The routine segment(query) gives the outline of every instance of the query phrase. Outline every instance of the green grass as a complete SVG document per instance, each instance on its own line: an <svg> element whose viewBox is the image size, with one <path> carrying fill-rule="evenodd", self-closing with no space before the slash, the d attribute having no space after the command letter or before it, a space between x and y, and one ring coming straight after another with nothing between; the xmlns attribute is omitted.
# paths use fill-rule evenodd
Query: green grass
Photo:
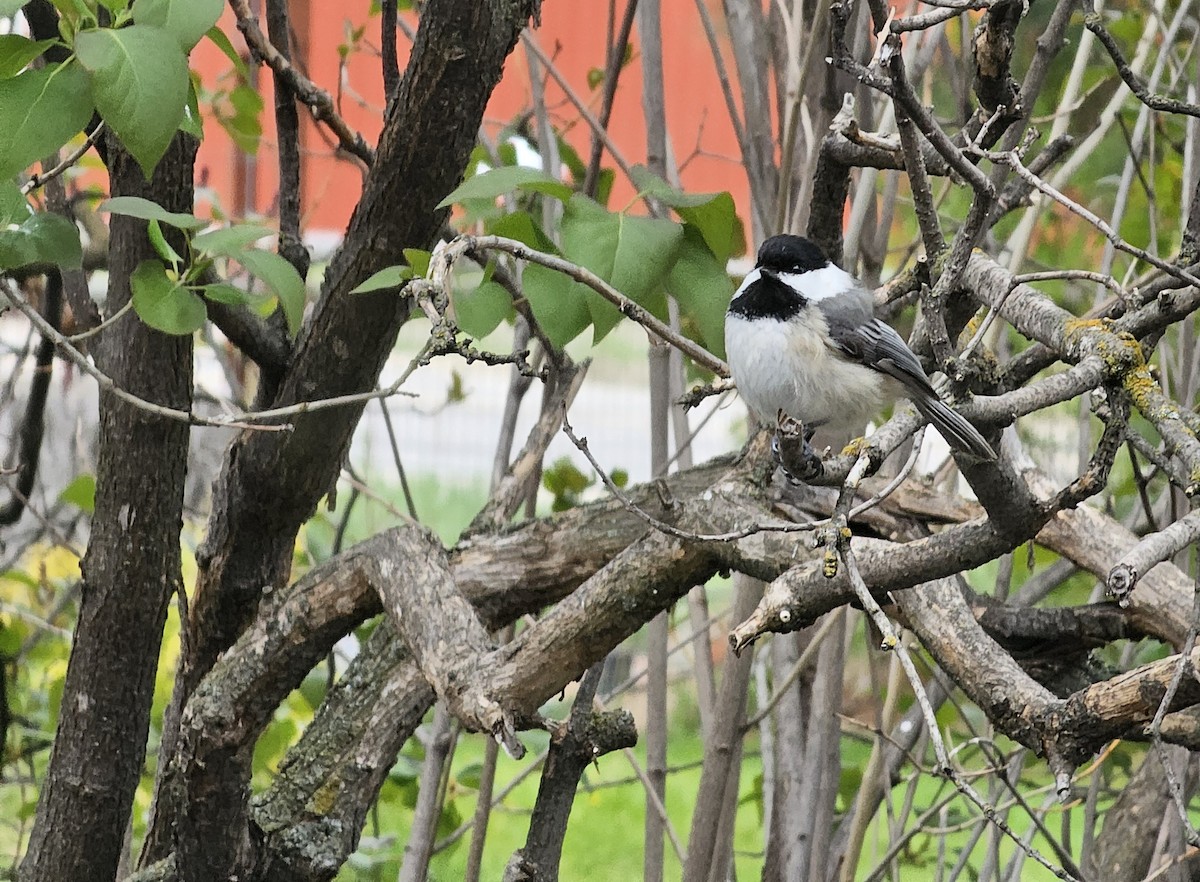
<svg viewBox="0 0 1200 882"><path fill-rule="evenodd" d="M409 478L415 508L419 521L430 528L448 545L452 545L486 501L486 487L480 482L454 482L441 480L431 475L418 475ZM350 510L348 523L342 543L343 549L407 520L407 506L398 481L394 478L382 479L367 477L373 496L361 495ZM345 507L350 505L351 493L349 488L341 486L338 495L338 509L330 513L323 505L305 527L301 542L308 545L313 560L321 560L331 554L334 537L339 526L346 516Z"/></svg>
<svg viewBox="0 0 1200 882"><path fill-rule="evenodd" d="M620 882L642 877L645 796L629 762L621 752L605 756L587 770L578 790L565 840L560 878L593 882ZM363 836L368 846L343 867L337 878L341 882L395 879L412 820L411 797L400 784L389 781L382 793L376 822L369 822ZM493 812L489 823L481 878L499 879L511 854L524 844L541 769L528 776ZM689 725L675 727L670 734L669 755L674 766L692 766L673 773L667 783L666 812L680 839L686 841L700 773L695 763L703 754L698 732ZM755 878L761 873L761 858L752 853L761 847L761 823L755 792L761 768L756 756L743 763L740 793L749 802L740 808L737 827L738 871L741 878ZM443 817L444 833L474 811L476 790L461 783L476 773L483 756L483 736L464 736L452 760L449 818ZM433 856L428 877L433 882L450 882L463 879L468 850L469 833L451 847ZM497 793L527 768L546 743L545 733L523 733L521 737L531 752L522 762L501 755L497 768ZM666 846L666 879L680 880L682 869L669 842ZM638 748L639 762L646 760Z"/></svg>

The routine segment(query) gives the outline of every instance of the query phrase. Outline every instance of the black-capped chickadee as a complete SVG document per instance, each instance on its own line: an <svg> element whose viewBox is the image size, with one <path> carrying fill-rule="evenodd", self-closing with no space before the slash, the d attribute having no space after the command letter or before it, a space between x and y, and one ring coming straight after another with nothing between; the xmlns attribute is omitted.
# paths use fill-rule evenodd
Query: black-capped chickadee
<svg viewBox="0 0 1200 882"><path fill-rule="evenodd" d="M785 415L802 424L808 437L818 426L859 427L896 397L907 397L953 447L990 461L996 458L993 448L965 418L941 401L913 352L896 331L873 315L871 294L850 274L833 264L815 243L796 235L777 235L766 240L759 250L755 268L747 275L729 305L725 328L726 349L732 377L749 408L765 425L772 426Z"/></svg>

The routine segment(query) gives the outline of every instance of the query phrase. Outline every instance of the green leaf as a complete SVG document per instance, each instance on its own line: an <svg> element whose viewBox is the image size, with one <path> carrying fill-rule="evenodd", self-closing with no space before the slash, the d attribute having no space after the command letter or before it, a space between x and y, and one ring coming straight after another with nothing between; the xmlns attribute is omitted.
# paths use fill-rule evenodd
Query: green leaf
<svg viewBox="0 0 1200 882"><path fill-rule="evenodd" d="M552 510L556 512L564 511L579 504L581 495L596 479L583 474L568 458L562 457L543 471L543 486L553 495Z"/></svg>
<svg viewBox="0 0 1200 882"><path fill-rule="evenodd" d="M517 240L535 249L546 253L557 254L558 250L550 239L529 213L525 211L515 211L490 220L485 223L485 230L490 234Z"/></svg>
<svg viewBox="0 0 1200 882"><path fill-rule="evenodd" d="M0 0L0 17L11 18L19 12L24 4L25 0Z"/></svg>
<svg viewBox="0 0 1200 882"><path fill-rule="evenodd" d="M557 179L539 170L520 166L506 166L496 168L470 178L465 181L437 205L439 209L467 199L493 199L516 190L521 190L544 193L562 201L568 200L571 196L571 188Z"/></svg>
<svg viewBox="0 0 1200 882"><path fill-rule="evenodd" d="M73 61L60 65L52 65L36 70L27 70L18 76L0 80L0 179L8 179L55 151L81 130L91 118L94 109L88 94L88 77L84 70Z"/></svg>
<svg viewBox="0 0 1200 882"><path fill-rule="evenodd" d="M56 264L66 269L80 268L82 261L82 251L78 230L73 222L51 212L42 212L29 217L15 229L0 230L0 269L10 269L31 264L44 263Z"/></svg>
<svg viewBox="0 0 1200 882"><path fill-rule="evenodd" d="M166 239L158 220L153 219L148 222L148 236L153 247L158 255L166 262L171 264L177 272L184 259L179 255Z"/></svg>
<svg viewBox="0 0 1200 882"><path fill-rule="evenodd" d="M189 84L187 60L175 36L160 28L137 24L121 29L90 29L77 34L74 49L80 62L92 75L92 96L100 113L149 177L163 155L184 118Z"/></svg>
<svg viewBox="0 0 1200 882"><path fill-rule="evenodd" d="M241 264L246 270L255 276L278 298L289 328L289 334L293 336L298 332L302 321L306 294L304 281L296 270L286 259L275 253L258 250L247 250L231 256Z"/></svg>
<svg viewBox="0 0 1200 882"><path fill-rule="evenodd" d="M203 229L209 223L189 213L171 212L156 203L140 197L121 196L111 198L100 203L97 210L101 212L109 212L147 220L156 220L186 231L192 231Z"/></svg>
<svg viewBox="0 0 1200 882"><path fill-rule="evenodd" d="M455 800L447 799L443 804L437 823L437 834L438 838L446 837L455 831L462 823L463 818Z"/></svg>
<svg viewBox="0 0 1200 882"><path fill-rule="evenodd" d="M428 273L430 262L432 258L431 252L422 249L406 248L401 251L410 268L411 267L415 277L425 277Z"/></svg>
<svg viewBox="0 0 1200 882"><path fill-rule="evenodd" d="M632 300L660 316L665 315L665 299L662 295L661 284L673 264L683 240L683 228L673 221L611 213L584 196L574 196L564 212L562 228L563 253L571 260L591 270ZM589 291L587 300L595 331L594 341L600 341L622 318L618 309L598 294Z"/></svg>
<svg viewBox="0 0 1200 882"><path fill-rule="evenodd" d="M11 223L19 223L31 216L32 212L28 202L15 181L11 180L0 181L0 229Z"/></svg>
<svg viewBox="0 0 1200 882"><path fill-rule="evenodd" d="M199 100L197 92L198 78L196 74L189 72L189 84L184 116L179 129L191 135L199 141L203 141L203 122L199 107Z"/></svg>
<svg viewBox="0 0 1200 882"><path fill-rule="evenodd" d="M686 332L689 321L694 323L703 344L716 355L724 358L724 325L725 315L734 287L724 264L715 257L704 240L701 232L693 225L684 225L684 239L678 256L666 280L666 287L679 303Z"/></svg>
<svg viewBox="0 0 1200 882"><path fill-rule="evenodd" d="M523 292L540 326L554 345L561 348L576 337L592 323L588 307L588 289L562 274L536 264L527 264L522 276Z"/></svg>
<svg viewBox="0 0 1200 882"><path fill-rule="evenodd" d="M225 283L215 283L199 287L197 291L207 299L227 305L239 306L252 302L253 295L233 285Z"/></svg>
<svg viewBox="0 0 1200 882"><path fill-rule="evenodd" d="M262 97L252 88L244 83L238 83L226 96L228 106L223 102L214 102L214 112L220 125L241 150L252 155L257 153L262 133L261 118L263 107Z"/></svg>
<svg viewBox="0 0 1200 882"><path fill-rule="evenodd" d="M556 133L555 137L560 161L570 170L573 180L581 186L586 176L587 167L578 153L571 144L564 140L561 134Z"/></svg>
<svg viewBox="0 0 1200 882"><path fill-rule="evenodd" d="M394 265L385 268L373 274L367 279L352 289L349 293L354 294L368 293L391 289L399 288L407 281L415 277L412 267L405 265Z"/></svg>
<svg viewBox="0 0 1200 882"><path fill-rule="evenodd" d="M192 240L192 246L195 251L213 256L236 257L249 246L265 238L276 236L275 230L265 226L252 224L240 224L207 231L195 236Z"/></svg>
<svg viewBox="0 0 1200 882"><path fill-rule="evenodd" d="M673 208L686 207L693 207L706 204L717 197L719 193L695 194L688 194L673 187L667 182L642 165L636 165L631 170L632 180L642 194L648 195Z"/></svg>
<svg viewBox="0 0 1200 882"><path fill-rule="evenodd" d="M223 0L135 0L132 10L134 21L140 25L151 25L161 28L176 38L183 52L188 53L209 30L216 25L223 8Z"/></svg>
<svg viewBox="0 0 1200 882"><path fill-rule="evenodd" d="M473 789L479 789L482 779L483 764L479 762L473 762L459 770L455 777L456 781L463 786Z"/></svg>
<svg viewBox="0 0 1200 882"><path fill-rule="evenodd" d="M218 27L214 26L204 34L231 62L240 78L247 79L249 75L248 65L233 46L227 35Z"/></svg>
<svg viewBox="0 0 1200 882"><path fill-rule="evenodd" d="M146 260L141 262L131 275L130 282L134 310L146 325L168 334L179 335L191 334L202 326L206 318L206 311L203 301L198 295L167 275L165 267L158 260Z"/></svg>
<svg viewBox="0 0 1200 882"><path fill-rule="evenodd" d="M732 196L727 192L720 192L709 202L696 206L685 206L676 208L677 214L687 223L694 225L700 230L709 249L720 262L725 263L734 255L744 253L745 249L745 237L743 224L736 213L736 208Z"/></svg>
<svg viewBox="0 0 1200 882"><path fill-rule="evenodd" d="M606 206L608 205L616 178L616 171L612 168L601 168L597 178L596 193L595 199L600 204Z"/></svg>
<svg viewBox="0 0 1200 882"><path fill-rule="evenodd" d="M590 487L594 479L580 471L570 459L563 457L555 461L545 472L542 484L551 492L557 494L571 493L578 494Z"/></svg>
<svg viewBox="0 0 1200 882"><path fill-rule="evenodd" d="M96 479L92 474L83 474L76 477L59 495L59 500L68 504L74 505L89 515L94 513L95 501Z"/></svg>
<svg viewBox="0 0 1200 882"><path fill-rule="evenodd" d="M721 261L726 262L731 256L744 250L744 231L736 213L736 209L732 196L727 192L699 194L688 194L673 187L643 166L635 166L632 170L632 178L641 191L674 209L684 221L695 225L700 231L713 254Z"/></svg>
<svg viewBox="0 0 1200 882"><path fill-rule="evenodd" d="M0 78L10 78L17 75L31 62L38 57L48 48L54 44L55 40L43 40L35 42L27 37L15 34L2 34L0 38Z"/></svg>
<svg viewBox="0 0 1200 882"><path fill-rule="evenodd" d="M472 289L464 291L452 290L451 301L454 308L455 321L459 328L474 338L482 338L493 332L499 324L512 314L514 310L511 296L498 282L487 280Z"/></svg>

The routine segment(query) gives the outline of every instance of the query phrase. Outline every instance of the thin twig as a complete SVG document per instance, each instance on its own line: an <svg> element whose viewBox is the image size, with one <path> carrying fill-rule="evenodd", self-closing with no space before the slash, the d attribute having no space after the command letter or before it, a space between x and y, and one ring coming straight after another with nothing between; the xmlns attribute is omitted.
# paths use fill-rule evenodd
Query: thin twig
<svg viewBox="0 0 1200 882"><path fill-rule="evenodd" d="M597 122L606 131L609 124L620 74L624 67L624 63L639 0L627 0L625 10L615 40L608 48L600 113ZM602 154L607 141L593 132L590 156L586 170L582 189L585 194L595 197Z"/></svg>
<svg viewBox="0 0 1200 882"><path fill-rule="evenodd" d="M968 147L969 152L982 156L993 162L1006 164L1020 177L1036 189L1088 222L1104 235L1115 247L1161 270L1171 276L1189 285L1200 286L1200 277L1184 268L1179 267L1127 242L1105 221L1093 212L1071 199L1029 170L1022 162L1016 150L1002 151L986 151Z"/></svg>
<svg viewBox="0 0 1200 882"><path fill-rule="evenodd" d="M192 411L184 411L151 402L121 388L63 335L55 330L20 293L14 290L8 293L9 300L27 317L39 332L53 338L61 353L85 373L94 379L102 390L135 407L152 414L191 425L271 431L290 431L292 426L286 423L267 425L266 421L277 420L326 409L363 403L378 398L414 394L401 391L400 387L423 362L430 350L431 341L427 341L426 346L409 365L398 380L384 389L339 396L259 411L236 411L227 416L206 417Z"/></svg>
<svg viewBox="0 0 1200 882"><path fill-rule="evenodd" d="M1103 24L1101 16L1093 11L1084 16L1084 26L1097 37L1112 59L1120 77L1133 94L1144 104L1153 110L1196 117L1200 117L1200 106L1170 98L1150 92L1146 84L1131 68L1116 41Z"/></svg>
<svg viewBox="0 0 1200 882"><path fill-rule="evenodd" d="M85 153L95 144L104 131L104 124L101 120L89 134L82 144L49 170L39 174L33 174L21 187L21 195L27 195L45 184L61 175L82 158Z"/></svg>
<svg viewBox="0 0 1200 882"><path fill-rule="evenodd" d="M374 153L360 133L353 131L337 111L334 101L330 94L298 71L276 48L262 32L250 7L249 0L229 0L230 6L236 16L238 28L259 61L266 64L290 86L296 98L306 104L310 109L314 118L323 123L336 135L342 148L359 159L368 167L374 164Z"/></svg>
<svg viewBox="0 0 1200 882"><path fill-rule="evenodd" d="M1054 866L1040 852L1021 840L1007 823L998 816L996 809L983 799L979 794L954 768L950 761L933 709L906 647L895 633L889 620L865 583L848 542L838 543L837 552L840 564L849 579L857 598L883 636L883 648L895 651L921 709L940 770L954 785L956 789L981 810L990 823L1011 839L1020 849L1060 879L1079 881L1063 868Z"/></svg>
<svg viewBox="0 0 1200 882"><path fill-rule="evenodd" d="M471 236L463 235L447 244L441 253L449 264L465 251L480 250L494 250L508 253L519 259L538 264L561 273L587 286L618 308L622 314L636 322L664 342L678 349L701 366L723 377L729 377L728 366L699 345L673 330L647 310L627 297L591 271L558 256L538 251L519 241L499 236ZM437 278L443 272L440 268L435 275L432 262L431 273Z"/></svg>
<svg viewBox="0 0 1200 882"><path fill-rule="evenodd" d="M546 55L528 30L522 32L521 39L526 49L542 64L583 118L593 133L604 145L614 162L626 177L633 181L632 167L604 127L587 106L550 58Z"/></svg>
<svg viewBox="0 0 1200 882"><path fill-rule="evenodd" d="M110 317L106 319L99 324L89 329L77 334L64 337L64 339L72 343L76 343L87 339L96 335L114 324L130 311L133 307L132 297L119 309Z"/></svg>
<svg viewBox="0 0 1200 882"><path fill-rule="evenodd" d="M1149 729L1150 738L1159 759L1187 841L1192 847L1200 847L1200 834L1190 819L1186 796L1165 747L1161 731L1163 721L1182 683L1183 677L1189 673L1195 676L1190 660L1200 626L1200 562L1196 562L1197 576L1194 583L1192 617L1176 668L1159 704Z"/></svg>
<svg viewBox="0 0 1200 882"><path fill-rule="evenodd" d="M757 727L760 722L771 714L780 701L788 692L791 687L813 660L821 644L835 625L838 624L837 617L840 609L828 616L805 646L799 657L785 676L774 688L768 701L763 704L754 717L745 722L742 728L744 734Z"/></svg>

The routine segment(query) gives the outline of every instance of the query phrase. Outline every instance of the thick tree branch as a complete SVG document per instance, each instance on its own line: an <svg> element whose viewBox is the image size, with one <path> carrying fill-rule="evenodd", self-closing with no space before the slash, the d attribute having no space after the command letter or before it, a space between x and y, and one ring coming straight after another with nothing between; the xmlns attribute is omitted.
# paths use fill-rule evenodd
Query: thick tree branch
<svg viewBox="0 0 1200 882"><path fill-rule="evenodd" d="M215 488L208 535L197 555L200 573L191 609L191 656L185 660L164 730L163 753L169 757L176 748L175 729L185 700L221 652L229 648L251 620L263 591L280 590L288 578L295 534L334 480L365 402L370 398L399 327L408 319L411 303L391 292L349 295L350 290L378 270L395 263L404 247L430 248L443 224L445 212L435 207L459 180L475 140L483 110L519 32L537 8L536 1L431 0L425 6L407 69L387 115L377 157L342 245L326 272L322 293L297 341L296 351L274 401L284 407L331 396L365 396L361 402L321 414L300 415L289 433L249 433L235 439ZM218 851L233 843L209 842L208 848ZM170 811L158 821L170 828Z"/></svg>
<svg viewBox="0 0 1200 882"><path fill-rule="evenodd" d="M450 570L449 560L440 542L431 532L420 532L414 538L406 555L387 563L380 586L385 607L398 632L402 635L416 662L437 693L449 706L453 714L468 730L491 733L517 759L525 752L515 737L515 725L505 706L493 697L490 685L490 655L496 647L470 603L459 592Z"/></svg>

